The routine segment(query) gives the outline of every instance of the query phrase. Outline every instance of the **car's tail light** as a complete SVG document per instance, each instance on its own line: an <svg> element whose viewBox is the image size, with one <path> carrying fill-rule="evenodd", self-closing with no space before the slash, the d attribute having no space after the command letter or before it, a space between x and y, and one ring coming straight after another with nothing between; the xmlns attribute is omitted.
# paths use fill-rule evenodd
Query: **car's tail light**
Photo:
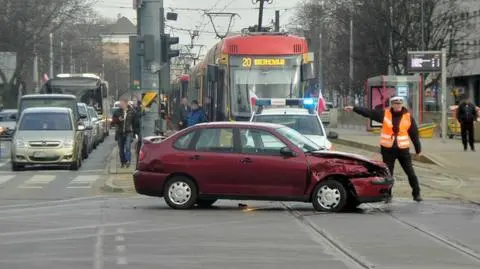
<svg viewBox="0 0 480 269"><path fill-rule="evenodd" d="M139 153L139 161L143 161L145 157L145 153L144 152L141 148L140 150Z"/></svg>

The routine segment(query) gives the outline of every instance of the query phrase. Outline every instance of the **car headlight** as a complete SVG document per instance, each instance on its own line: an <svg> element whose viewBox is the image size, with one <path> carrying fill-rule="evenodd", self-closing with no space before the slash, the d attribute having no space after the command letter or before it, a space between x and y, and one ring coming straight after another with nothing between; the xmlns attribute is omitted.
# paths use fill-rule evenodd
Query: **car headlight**
<svg viewBox="0 0 480 269"><path fill-rule="evenodd" d="M15 139L14 145L15 143L15 147L19 148L23 148L27 147L27 145L23 140L17 139L16 141Z"/></svg>
<svg viewBox="0 0 480 269"><path fill-rule="evenodd" d="M74 140L65 140L63 144L64 147L67 148L72 148L74 144Z"/></svg>

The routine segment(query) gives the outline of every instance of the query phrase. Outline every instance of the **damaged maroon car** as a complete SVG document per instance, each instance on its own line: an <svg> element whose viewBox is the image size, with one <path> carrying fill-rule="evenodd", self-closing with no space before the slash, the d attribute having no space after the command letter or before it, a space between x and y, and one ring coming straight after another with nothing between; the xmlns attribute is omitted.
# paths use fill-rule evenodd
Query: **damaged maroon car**
<svg viewBox="0 0 480 269"><path fill-rule="evenodd" d="M187 209L196 206L210 206L219 199L291 201L311 202L317 211L336 212L357 207L361 203L381 202L388 198L393 181L387 167L381 162L370 160L362 156L338 152L326 151L296 131L283 125L265 123L237 122L217 122L200 124L181 131L167 138L153 137L145 138L139 154L139 160L133 176L137 193L149 196L163 197L168 205L175 209Z"/></svg>

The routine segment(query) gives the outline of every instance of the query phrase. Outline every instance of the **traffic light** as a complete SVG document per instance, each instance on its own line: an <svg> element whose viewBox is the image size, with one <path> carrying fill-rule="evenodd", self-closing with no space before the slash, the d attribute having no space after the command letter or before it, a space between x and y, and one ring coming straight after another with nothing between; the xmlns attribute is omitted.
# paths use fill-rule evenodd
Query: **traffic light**
<svg viewBox="0 0 480 269"><path fill-rule="evenodd" d="M138 55L143 56L145 61L153 61L155 58L155 43L154 36L152 35L146 35L142 36L137 37L137 43L138 47L137 52Z"/></svg>
<svg viewBox="0 0 480 269"><path fill-rule="evenodd" d="M173 50L169 47L171 46L179 43L179 38L177 37L170 37L170 35L166 34L162 34L161 37L161 62L163 63L167 63L172 58L177 57L181 54L179 50Z"/></svg>

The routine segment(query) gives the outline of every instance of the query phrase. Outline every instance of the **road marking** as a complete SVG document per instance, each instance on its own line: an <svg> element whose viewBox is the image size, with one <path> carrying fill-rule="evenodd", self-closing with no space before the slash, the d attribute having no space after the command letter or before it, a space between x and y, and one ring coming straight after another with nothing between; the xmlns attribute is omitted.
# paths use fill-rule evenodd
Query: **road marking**
<svg viewBox="0 0 480 269"><path fill-rule="evenodd" d="M118 255L116 259L117 266L118 265L125 265L127 264L127 260L125 256L126 246L123 244L118 244L120 245L116 245L116 250ZM120 227L118 227L116 231L117 234L119 234L115 236L115 241L124 241L124 237L120 234L124 234L125 233L125 229ZM119 239L121 240L116 240Z"/></svg>
<svg viewBox="0 0 480 269"><path fill-rule="evenodd" d="M100 227L98 230L97 235L97 239L95 244L94 259L94 269L102 269L104 264L103 259L103 247L104 235L105 231L104 227Z"/></svg>
<svg viewBox="0 0 480 269"><path fill-rule="evenodd" d="M2 167L8 165L10 162L10 160L6 160L8 161L2 162L0 163L0 167Z"/></svg>
<svg viewBox="0 0 480 269"><path fill-rule="evenodd" d="M116 260L117 265L127 265L128 263L127 264L127 259L124 257L117 257L117 262Z"/></svg>
<svg viewBox="0 0 480 269"><path fill-rule="evenodd" d="M77 189L92 188L92 187L94 184L100 177L99 175L79 175L81 176L77 176L73 181L72 180L66 188L73 189Z"/></svg>
<svg viewBox="0 0 480 269"><path fill-rule="evenodd" d="M0 176L0 186L4 185L6 183L17 176L13 175L7 175L5 176Z"/></svg>
<svg viewBox="0 0 480 269"><path fill-rule="evenodd" d="M34 175L34 176L19 186L19 188L26 189L41 189L54 180L55 180L56 176L57 175Z"/></svg>

